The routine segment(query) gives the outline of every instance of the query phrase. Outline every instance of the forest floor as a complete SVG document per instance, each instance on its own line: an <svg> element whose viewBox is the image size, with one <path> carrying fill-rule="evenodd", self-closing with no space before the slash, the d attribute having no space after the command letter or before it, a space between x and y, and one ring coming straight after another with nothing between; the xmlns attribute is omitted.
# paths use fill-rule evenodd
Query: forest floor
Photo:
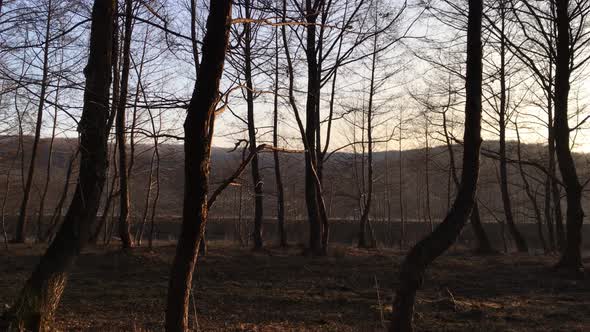
<svg viewBox="0 0 590 332"><path fill-rule="evenodd" d="M328 257L311 258L300 255L302 249L294 247L288 250L273 249L263 252L254 252L225 243L213 242L207 256L199 260L194 282L194 300L197 308L191 307L190 323L194 330L207 331L380 331L390 312L393 288L397 282L396 273L402 256L400 252L384 249L368 251L345 247L334 247ZM425 277L423 289L418 293L415 323L418 331L590 331L590 281L564 280L550 270L550 265L556 261L556 256L499 255L483 257L475 256L466 251L455 250L436 261ZM114 248L95 247L85 250L72 272L56 318L56 328L61 331L162 331L169 269L174 253L174 245L161 244L152 250L138 247L126 253ZM43 251L42 246L13 246L8 251L0 250L0 305L5 306L11 303Z"/></svg>

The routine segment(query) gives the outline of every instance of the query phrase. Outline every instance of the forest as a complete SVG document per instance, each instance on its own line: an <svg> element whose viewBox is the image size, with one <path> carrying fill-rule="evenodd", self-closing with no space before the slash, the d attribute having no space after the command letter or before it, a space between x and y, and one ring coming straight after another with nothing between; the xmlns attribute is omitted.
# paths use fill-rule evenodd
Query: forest
<svg viewBox="0 0 590 332"><path fill-rule="evenodd" d="M584 266L590 262L590 227L585 223L590 159L590 0L0 0L0 331L398 331L590 331L590 284Z"/></svg>

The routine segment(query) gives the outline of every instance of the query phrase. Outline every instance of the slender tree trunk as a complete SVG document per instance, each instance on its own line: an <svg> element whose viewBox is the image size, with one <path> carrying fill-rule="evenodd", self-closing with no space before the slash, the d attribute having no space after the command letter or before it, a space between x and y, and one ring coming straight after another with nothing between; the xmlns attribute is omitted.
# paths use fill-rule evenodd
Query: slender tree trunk
<svg viewBox="0 0 590 332"><path fill-rule="evenodd" d="M71 176L73 172L74 167L74 163L77 158L79 152L78 148L72 155L68 164L66 175L64 182L64 186L62 192L52 215L51 221L48 224L47 230L44 235L39 241L42 242L50 241L54 234L59 224L59 222L62 218L62 210L66 199L68 195L69 188Z"/></svg>
<svg viewBox="0 0 590 332"><path fill-rule="evenodd" d="M154 150L151 157L148 178L148 183L144 202L144 206L139 226L135 237L137 246L141 246L141 244L149 211L151 195L153 186L153 175L155 160L157 152L157 144L158 140L152 114L148 106L148 112L152 126L152 133L154 136ZM137 119L137 111L140 93L145 96L141 82L145 60L145 56L147 47L147 39L149 35L149 29L146 29L143 43L141 56L139 64L139 69L134 65L137 76L137 82L135 92L135 96L133 108L133 117L130 150L130 155L131 159L129 165L129 174L132 174L134 159L135 144L134 141L134 135Z"/></svg>
<svg viewBox="0 0 590 332"><path fill-rule="evenodd" d="M104 182L107 165L107 142L108 132L106 127L108 115L109 88L111 79L112 22L116 4L112 1L96 0L93 7L88 64L84 71L86 79L82 117L78 125L80 136L81 155L79 179L74 196L63 223L55 238L41 259L31 276L26 282L18 297L3 319L6 329L44 331L49 330L55 312L66 284L68 272L88 239L90 228L96 215Z"/></svg>
<svg viewBox="0 0 590 332"><path fill-rule="evenodd" d="M287 239L285 227L285 213L284 190L281 173L280 158L278 150L273 151L275 176L277 195L277 215L279 239L279 245L283 248L287 247ZM279 135L278 130L278 111L279 77L279 49L278 32L276 32L275 37L275 85L273 111L273 147L278 148L278 139Z"/></svg>
<svg viewBox="0 0 590 332"><path fill-rule="evenodd" d="M399 185L399 200L400 222L400 234L399 245L401 251L405 248L406 237L404 209L404 194L403 171L403 157L402 153L403 127L403 110L400 110L399 131L399 144L398 148L399 158L398 181Z"/></svg>
<svg viewBox="0 0 590 332"><path fill-rule="evenodd" d="M48 159L46 169L46 175L44 184L42 192L40 199L38 212L37 219L37 223L38 227L37 236L38 241L41 242L44 238L42 231L42 220L44 216L45 205L46 197L48 192L49 186L51 179L51 173L53 158L53 148L55 140L57 125L58 108L54 107L53 121L52 126L52 131L48 151ZM56 105L59 100L60 85L61 81L61 77L59 77L56 84L55 101ZM60 55L61 56L60 69L60 73L63 66L64 59L63 58L63 50ZM50 223L46 226L49 227Z"/></svg>
<svg viewBox="0 0 590 332"><path fill-rule="evenodd" d="M156 155L156 170L155 168L156 186L155 195L152 204L150 220L150 228L148 244L149 248L153 248L154 233L155 227L155 220L160 193L160 157L158 152Z"/></svg>
<svg viewBox="0 0 590 332"><path fill-rule="evenodd" d="M96 224L94 231L92 231L90 236L89 243L93 244L97 244L101 231L104 235L104 240L108 234L110 239L110 232L107 232L108 228L109 216L112 206L114 206L114 199L117 194L117 187L116 185L118 177L118 169L116 161L117 151L117 142L115 138L114 142L114 146L111 142L111 146L113 146L113 157L112 168L111 168L107 169L106 180L107 178L106 187L107 194L106 196L104 206L100 218ZM110 185L109 187L108 179L109 175L111 169L113 173Z"/></svg>
<svg viewBox="0 0 590 332"><path fill-rule="evenodd" d="M4 190L4 196L2 200L1 208L0 209L0 213L1 223L5 249L7 250L9 249L8 242L8 235L6 229L5 220L6 212L5 214L7 200L10 193L11 183L11 173L21 152L20 146L18 146L15 158L11 163L7 171L6 178L6 182Z"/></svg>
<svg viewBox="0 0 590 332"><path fill-rule="evenodd" d="M256 131L254 115L254 97L252 77L252 68L251 49L252 37L251 24L247 21L245 24L244 51L245 61L245 68L244 72L246 81L246 87L247 115L249 142L249 147L251 152L256 151L257 146L256 139ZM254 229L252 234L255 251L263 247L262 229L263 217L263 182L260 173L258 155L255 155L251 162L251 169L254 192ZM251 19L251 7L250 0L245 0L244 4L245 10L245 16L246 20Z"/></svg>
<svg viewBox="0 0 590 332"><path fill-rule="evenodd" d="M543 224L540 209L537 202L536 195L533 193L526 175L522 162L521 144L519 131L518 124L516 124L517 144L517 149L518 163L520 175L524 185L525 192L531 203L533 207L533 211L535 215L536 223L537 221L539 239L545 253L549 252L549 249L545 240L543 229Z"/></svg>
<svg viewBox="0 0 590 332"><path fill-rule="evenodd" d="M561 198L560 185L557 181L557 169L555 157L556 153L555 124L550 127L549 143L548 147L549 153L549 172L551 176L551 193L553 204L553 209L557 243L560 250L564 250L566 243L566 237L563 222L563 215L561 205Z"/></svg>
<svg viewBox="0 0 590 332"><path fill-rule="evenodd" d="M19 210L16 231L15 242L20 243L24 243L26 239L26 229L28 206L30 194L34 179L36 159L41 134L41 130L43 123L43 115L48 82L49 64L49 49L50 31L52 20L52 2L49 0L48 3L47 17L45 29L45 40L43 52L43 58L41 88L38 107L33 145L31 151L31 156L26 179L26 183L24 187L23 198Z"/></svg>
<svg viewBox="0 0 590 332"><path fill-rule="evenodd" d="M470 217L470 222L475 236L477 240L477 246L474 251L476 254L485 255L496 253L492 246L488 236L483 227L480 215L478 202L475 201ZM449 153L450 169L453 181L457 188L460 184L455 165L455 157L453 148L447 126L446 113L443 113L443 127L447 148Z"/></svg>
<svg viewBox="0 0 590 332"><path fill-rule="evenodd" d="M113 238L113 234L115 226L115 216L116 204L111 204L111 207L109 211L107 211L107 218L105 224L104 223L105 230L103 233L103 244L106 246L110 245L111 241Z"/></svg>
<svg viewBox="0 0 590 332"><path fill-rule="evenodd" d="M378 40L378 34L375 33L373 49L371 73L367 116L367 186L366 197L364 201L362 213L360 220L359 240L358 245L359 248L372 248L376 246L375 240L371 233L371 240L367 242L366 235L366 230L369 223L369 217L371 209L373 190L373 138L372 133L373 103L373 99L375 92L375 77ZM364 175L364 166L362 171Z"/></svg>
<svg viewBox="0 0 590 332"><path fill-rule="evenodd" d="M306 33L306 56L308 68L306 115L306 121L305 134L308 146L306 147L305 162L305 196L307 207L309 226L310 226L309 233L310 237L309 242L309 248L312 254L319 255L323 254L322 241L322 226L318 203L318 191L314 178L314 167L317 171L316 149L317 113L317 105L319 104L320 82L320 74L318 70L318 65L316 49L316 22L319 12L314 6L314 1L310 0L306 0L305 5Z"/></svg>
<svg viewBox="0 0 590 332"><path fill-rule="evenodd" d="M281 29L283 42L287 61L289 77L289 103L293 110L305 150L306 164L306 177L305 181L306 201L308 216L308 220L310 224L310 253L314 255L327 255L329 235L329 225L324 201L322 191L321 181L317 171L315 160L316 152L315 143L309 143L309 138L315 141L315 117L306 119L308 126L304 128L294 96L294 80L293 65L290 54L287 39L286 30L283 25ZM317 80L308 78L308 102L306 106L306 112L311 113L312 117L316 109L313 105L317 103L316 97L319 98L319 76ZM317 59L315 59L315 51L309 53L309 47L307 51L308 63L308 71L315 75L319 75L317 69ZM312 24L307 26L307 43L315 49L315 28ZM306 8L308 8L307 12L313 13L312 18L308 15L307 19L314 22L317 17L317 12L312 9L311 1L307 0ZM282 21L286 23L286 1L284 0L283 5ZM315 84L315 88L311 85Z"/></svg>
<svg viewBox="0 0 590 332"><path fill-rule="evenodd" d="M568 98L570 86L570 62L571 58L568 4L569 0L557 0L556 4L557 20L557 50L555 84L555 147L560 171L566 191L567 209L566 225L567 229L566 246L556 267L583 274L583 267L581 254L582 230L584 215L582 204L582 187L579 181L574 160L570 148L570 130L568 122Z"/></svg>
<svg viewBox="0 0 590 332"><path fill-rule="evenodd" d="M427 115L425 115L425 172L426 194L426 213L430 228L431 233L434 229L434 225L431 212L431 207L430 186L430 178L429 174L430 170L429 163L430 165L430 157L429 134L430 136L429 129L429 120Z"/></svg>
<svg viewBox="0 0 590 332"><path fill-rule="evenodd" d="M136 236L136 243L138 247L141 246L143 236L146 222L147 222L147 218L150 204L151 193L153 185L153 173L156 155L155 149L151 157L147 183L146 194L144 202L144 207L139 227Z"/></svg>
<svg viewBox="0 0 590 332"><path fill-rule="evenodd" d="M125 133L126 111L130 65L130 51L132 31L132 11L133 9L132 0L125 0L125 24L122 55L123 61L121 75L121 83L119 100L117 104L116 127L116 132L118 144L119 178L119 215L118 228L122 246L125 249L131 248L133 244L130 232L129 207L130 209L129 176L129 171L126 148L126 137Z"/></svg>
<svg viewBox="0 0 590 332"><path fill-rule="evenodd" d="M392 227L391 198L390 180L389 165L389 152L388 145L389 141L387 139L385 149L385 157L384 155L385 161L385 183L386 189L385 187L386 203L387 223L388 227ZM392 248L394 245L394 236L392 231L391 234L391 241L390 243Z"/></svg>
<svg viewBox="0 0 590 332"><path fill-rule="evenodd" d="M557 242L555 232L554 221L551 208L552 200L552 187L554 183L555 171L555 155L554 146L553 123L553 91L550 86L547 92L547 113L548 117L547 121L548 137L548 169L549 173L546 178L544 196L544 213L549 239L549 248L551 251L555 251ZM549 78L553 79L552 68L550 64Z"/></svg>
<svg viewBox="0 0 590 332"><path fill-rule="evenodd" d="M245 246L245 241L243 238L242 233L242 214L243 208L242 210L243 204L243 186L239 184L238 205L238 209L237 226L239 241L241 246Z"/></svg>
<svg viewBox="0 0 590 332"><path fill-rule="evenodd" d="M207 31L203 40L202 59L198 77L188 110L186 120L184 125L185 131L184 147L185 151L185 180L182 227L171 272L167 300L165 320L165 328L167 332L183 332L188 330L188 306L194 268L197 262L199 244L203 236L207 220L207 201L208 183L210 168L210 152L215 111L218 100L219 85L223 70L226 49L228 44L231 19L231 0L211 0L209 16L207 22Z"/></svg>
<svg viewBox="0 0 590 332"><path fill-rule="evenodd" d="M424 272L430 263L448 249L455 241L468 219L476 199L477 184L479 172L479 154L481 143L481 98L482 76L482 47L481 38L482 0L469 0L467 39L466 96L463 163L460 185L453 206L442 223L437 226L434 231L413 247L404 260L400 268L400 283L393 302L393 310L389 331L404 332L413 330L412 323L416 293L423 281Z"/></svg>
<svg viewBox="0 0 590 332"><path fill-rule="evenodd" d="M516 226L513 216L511 202L508 185L508 177L506 155L506 134L507 94L505 68L506 66L505 59L506 51L504 30L505 28L505 2L502 0L500 2L501 27L500 56L500 97L499 122L500 168L500 181L501 193L505 217L508 228L515 242L518 252L528 252L528 247L525 239Z"/></svg>

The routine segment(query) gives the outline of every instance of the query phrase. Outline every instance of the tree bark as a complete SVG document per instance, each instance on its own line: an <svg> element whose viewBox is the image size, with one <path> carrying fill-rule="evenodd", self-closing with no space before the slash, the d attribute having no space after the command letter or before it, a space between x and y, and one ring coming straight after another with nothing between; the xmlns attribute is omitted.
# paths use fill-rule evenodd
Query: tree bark
<svg viewBox="0 0 590 332"><path fill-rule="evenodd" d="M306 112L306 122L305 133L307 144L305 158L305 196L307 208L309 227L309 249L312 254L317 255L322 255L324 251L322 244L322 223L318 204L318 189L314 178L314 174L317 170L316 140L318 124L316 122L320 95L320 76L316 50L316 23L319 12L319 2L322 0L306 0L305 5L306 33L306 55L308 70Z"/></svg>
<svg viewBox="0 0 590 332"><path fill-rule="evenodd" d="M553 92L550 85L547 92L547 122L548 136L547 140L548 152L548 172L545 183L544 202L544 213L549 239L549 248L551 251L555 251L557 242L561 243L561 239L556 240L555 227L554 225L557 225L557 220L553 220L553 213L551 208L552 202L553 186L556 185L554 178L555 178L555 153L554 148L555 144L553 131ZM552 68L550 64L549 69L549 75L551 81L553 79ZM561 211L558 212L561 219Z"/></svg>
<svg viewBox="0 0 590 332"><path fill-rule="evenodd" d="M566 225L567 229L566 236L566 245L557 266L562 269L569 270L577 274L583 273L583 267L581 251L582 231L584 213L581 201L582 197L582 187L579 181L574 160L570 148L570 130L568 122L568 100L570 85L570 63L571 57L568 4L569 0L556 0L557 24L557 51L555 81L555 148L560 171L565 187L567 204Z"/></svg>
<svg viewBox="0 0 590 332"><path fill-rule="evenodd" d="M277 220L278 224L279 246L283 248L287 247L287 239L285 227L285 212L284 191L284 187L281 174L280 158L279 151L275 149L273 152L275 176L277 195ZM278 148L278 139L279 135L278 130L279 127L278 122L278 109L279 87L279 51L278 30L275 35L275 85L273 111L273 146Z"/></svg>
<svg viewBox="0 0 590 332"><path fill-rule="evenodd" d="M66 284L68 272L87 241L92 223L96 215L105 179L107 164L107 126L109 95L109 88L111 81L112 24L115 11L115 1L96 0L93 7L88 64L84 70L86 81L82 117L78 125L80 136L80 173L75 193L63 223L55 238L43 256L32 274L25 284L18 297L3 319L6 329L11 330L23 330L48 331Z"/></svg>
<svg viewBox="0 0 590 332"><path fill-rule="evenodd" d="M405 247L405 236L406 238L404 207L404 194L403 171L403 166L402 143L403 137L402 133L403 127L403 110L400 109L399 130L399 142L398 149L399 157L398 180L399 190L398 188L399 196L399 202L400 224L400 232L399 247L402 251Z"/></svg>
<svg viewBox="0 0 590 332"><path fill-rule="evenodd" d="M116 112L116 132L118 144L119 178L119 212L118 229L121 240L122 249L130 249L133 245L130 232L129 212L130 204L129 181L128 182L129 173L126 146L125 124L126 120L126 110L130 65L130 51L132 31L132 0L125 0L125 25L123 43L122 64L120 94Z"/></svg>
<svg viewBox="0 0 590 332"><path fill-rule="evenodd" d="M479 255L486 255L496 253L482 224L479 209L479 205L477 201L475 201L470 218L470 222L475 236L477 240L477 245L473 252ZM455 157L453 148L447 126L446 117L446 113L443 111L443 129L447 147L449 154L450 174L456 187L460 185L455 165Z"/></svg>
<svg viewBox="0 0 590 332"><path fill-rule="evenodd" d="M252 67L251 50L252 36L251 25L248 21L251 17L251 5L249 0L244 1L246 23L244 23L245 27L244 48L244 56L245 66L244 71L246 82L247 121L248 123L249 148L251 152L256 151L257 146L256 139L256 131L254 115L254 97L252 77ZM263 247L262 227L263 217L263 183L260 172L258 155L254 155L251 162L251 172L254 191L254 227L252 235L253 239L254 249L257 250Z"/></svg>
<svg viewBox="0 0 590 332"><path fill-rule="evenodd" d="M185 133L184 147L185 155L185 181L183 211L183 217L181 232L172 266L168 291L165 321L165 331L170 332L183 332L188 330L188 306L194 268L197 262L199 244L204 234L207 218L207 197L210 166L210 152L215 108L218 101L219 85L223 70L226 49L228 44L231 19L231 0L211 0L209 15L207 21L207 31L203 40L202 61L184 125Z"/></svg>
<svg viewBox="0 0 590 332"><path fill-rule="evenodd" d="M425 162L424 160L425 168L425 175L426 197L426 216L428 220L430 227L431 233L434 229L434 225L432 217L431 208L431 204L430 181L430 155L429 134L430 136L429 127L429 121L428 116L425 112Z"/></svg>
<svg viewBox="0 0 590 332"><path fill-rule="evenodd" d="M359 239L358 246L360 248L373 248L376 246L375 239L371 236L370 241L367 241L366 234L367 226L369 223L369 216L371 209L373 190L373 145L372 128L373 106L373 99L375 92L375 73L376 67L378 34L375 33L373 49L371 73L368 104L367 115L367 187L366 196L363 203L363 209L360 221ZM364 169L361 170L364 174Z"/></svg>
<svg viewBox="0 0 590 332"><path fill-rule="evenodd" d="M468 219L476 199L476 195L479 170L479 155L481 143L481 115L482 59L481 26L483 0L469 0L467 39L466 94L463 165L459 190L451 209L442 223L438 225L434 231L413 247L404 260L400 268L400 283L393 302L393 311L389 330L398 332L412 331L412 322L416 292L422 283L425 270L430 263L448 249L455 241Z"/></svg>
<svg viewBox="0 0 590 332"><path fill-rule="evenodd" d="M107 169L106 178L106 194L104 206L102 210L103 212L100 218L96 223L94 230L91 233L89 240L89 244L97 244L101 232L104 234L103 238L106 239L108 234L110 237L110 232L108 232L108 219L112 209L115 196L118 194L116 187L116 183L118 178L118 169L116 161L117 151L117 142L115 138L113 149L113 160L111 168ZM112 178L110 182L110 187L108 180L109 174L112 169Z"/></svg>

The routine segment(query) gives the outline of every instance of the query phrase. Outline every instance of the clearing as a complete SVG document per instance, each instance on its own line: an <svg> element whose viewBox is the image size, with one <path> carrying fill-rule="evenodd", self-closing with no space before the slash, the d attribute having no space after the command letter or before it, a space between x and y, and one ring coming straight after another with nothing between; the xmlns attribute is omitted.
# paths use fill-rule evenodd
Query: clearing
<svg viewBox="0 0 590 332"><path fill-rule="evenodd" d="M398 251L383 249L369 251L339 246L332 248L330 256L316 258L300 256L301 248L293 247L288 250L273 249L257 253L223 242L211 242L207 257L200 258L194 281L194 298L197 308L191 307L191 327L201 331L382 331L381 311L388 319L393 288L397 281L396 272L403 255ZM418 295L416 327L420 331L467 331L484 329L488 331L590 331L590 280L564 280L550 271L549 267L557 258L553 256L504 255L480 257L463 250L454 250L437 261L428 271L423 288ZM175 247L169 243L159 243L154 249L135 248L129 252L123 252L114 247L93 247L84 251L72 273L56 318L56 329L67 331L162 331L168 274ZM0 305L8 305L14 298L45 248L35 245L12 245L8 251L0 250Z"/></svg>

